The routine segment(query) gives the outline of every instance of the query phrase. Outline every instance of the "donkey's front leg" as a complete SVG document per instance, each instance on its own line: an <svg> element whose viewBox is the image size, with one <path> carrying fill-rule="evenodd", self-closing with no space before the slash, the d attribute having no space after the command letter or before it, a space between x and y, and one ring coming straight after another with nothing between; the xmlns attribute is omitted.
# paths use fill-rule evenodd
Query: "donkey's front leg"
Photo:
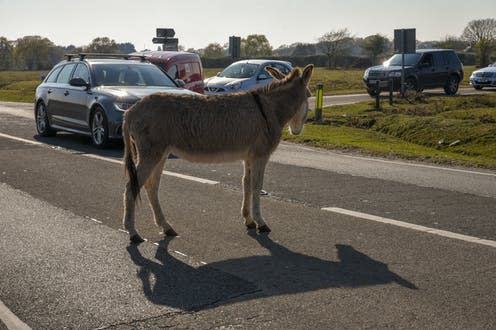
<svg viewBox="0 0 496 330"><path fill-rule="evenodd" d="M243 198L241 212L242 215L245 220L245 224L248 229L252 229L256 228L256 224L253 219L250 215L251 201L252 197L251 174L251 164L250 160L244 160L244 174L242 179L243 189Z"/></svg>
<svg viewBox="0 0 496 330"><path fill-rule="evenodd" d="M268 157L262 158L253 161L251 168L251 195L252 199L251 208L251 214L254 220L257 224L258 232L271 232L270 228L267 226L261 213L260 204L260 190L262 189L265 169L266 165L268 161Z"/></svg>
<svg viewBox="0 0 496 330"><path fill-rule="evenodd" d="M168 158L168 154L166 153L160 162L156 166L144 186L147 192L149 203L152 209L155 222L156 225L163 228L163 233L167 236L177 236L177 234L170 224L166 221L162 210L159 203L158 194L158 190L163 169L165 162Z"/></svg>

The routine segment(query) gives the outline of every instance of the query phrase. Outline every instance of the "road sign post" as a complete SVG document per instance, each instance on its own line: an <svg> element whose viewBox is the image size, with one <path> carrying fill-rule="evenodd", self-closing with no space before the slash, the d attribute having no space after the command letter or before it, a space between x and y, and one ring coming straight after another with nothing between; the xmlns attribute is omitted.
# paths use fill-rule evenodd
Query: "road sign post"
<svg viewBox="0 0 496 330"><path fill-rule="evenodd" d="M229 39L229 55L234 59L240 58L241 38L239 37L234 36L230 36Z"/></svg>
<svg viewBox="0 0 496 330"><path fill-rule="evenodd" d="M416 52L416 28L411 28L409 29L394 29L394 49L395 53L401 53L402 55L401 86L400 87L401 95L404 96L405 88L405 54L411 54Z"/></svg>

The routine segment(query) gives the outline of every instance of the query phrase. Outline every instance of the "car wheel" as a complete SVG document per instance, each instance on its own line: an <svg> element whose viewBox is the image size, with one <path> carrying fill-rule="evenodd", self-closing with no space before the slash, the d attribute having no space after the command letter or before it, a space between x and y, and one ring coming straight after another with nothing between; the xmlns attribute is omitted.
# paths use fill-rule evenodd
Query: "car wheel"
<svg viewBox="0 0 496 330"><path fill-rule="evenodd" d="M446 94L449 95L454 95L457 93L459 85L459 79L457 76L453 75L451 76L450 76L444 88Z"/></svg>
<svg viewBox="0 0 496 330"><path fill-rule="evenodd" d="M54 136L56 133L56 131L50 127L50 124L48 118L48 113L46 107L43 102L39 102L36 108L35 116L36 124L36 128L39 136Z"/></svg>
<svg viewBox="0 0 496 330"><path fill-rule="evenodd" d="M421 90L419 89L418 88L417 83L415 79L410 77L405 80L405 92L418 92Z"/></svg>
<svg viewBox="0 0 496 330"><path fill-rule="evenodd" d="M376 97L377 93L375 89L367 89L367 93L372 97Z"/></svg>
<svg viewBox="0 0 496 330"><path fill-rule="evenodd" d="M478 85L474 85L473 87L477 90L482 90L483 87Z"/></svg>
<svg viewBox="0 0 496 330"><path fill-rule="evenodd" d="M91 126L91 135L92 141L95 146L99 148L103 148L107 147L109 142L108 133L108 122L106 116L102 108L97 108L92 114L90 126Z"/></svg>

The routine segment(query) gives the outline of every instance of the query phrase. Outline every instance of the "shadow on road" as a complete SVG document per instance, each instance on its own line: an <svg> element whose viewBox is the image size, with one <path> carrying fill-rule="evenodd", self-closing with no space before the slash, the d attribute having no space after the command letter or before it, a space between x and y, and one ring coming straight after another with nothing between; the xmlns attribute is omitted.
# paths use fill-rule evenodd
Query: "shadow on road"
<svg viewBox="0 0 496 330"><path fill-rule="evenodd" d="M270 252L270 256L255 256L222 261L195 268L173 257L167 249L171 237L160 241L154 261L143 257L137 245L130 245L127 249L133 262L139 267L137 275L142 282L144 294L151 302L185 310L201 310L215 306L264 297L298 293L337 287L358 287L396 283L408 289L416 289L415 285L390 271L387 265L371 258L348 245L335 245L339 261L329 261L291 251L283 246L274 242L266 235L250 234L256 241Z"/></svg>

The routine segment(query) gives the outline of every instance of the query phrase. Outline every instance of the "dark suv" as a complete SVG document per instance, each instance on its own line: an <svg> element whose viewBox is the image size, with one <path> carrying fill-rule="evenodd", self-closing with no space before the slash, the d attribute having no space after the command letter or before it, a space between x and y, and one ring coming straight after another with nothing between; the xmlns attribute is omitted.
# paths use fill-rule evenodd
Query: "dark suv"
<svg viewBox="0 0 496 330"><path fill-rule="evenodd" d="M159 92L190 94L198 94L191 91L178 87L177 83L158 67L142 58L142 60L128 60L129 55L89 54L79 54L77 55L66 55L67 59L57 64L37 88L35 96L35 114L36 128L39 135L44 136L53 135L59 130L72 132L90 136L94 145L101 148L106 146L110 140L121 138L121 128L123 113L136 102L147 95Z"/></svg>
<svg viewBox="0 0 496 330"><path fill-rule="evenodd" d="M405 54L405 84L406 90L414 90L419 92L425 89L443 87L446 95L453 95L457 93L460 81L463 79L463 65L453 50L437 49L419 49L413 54ZM388 83L392 82L394 91L399 91L401 84L402 54L395 54L382 65L369 68L365 71L363 79L368 93L372 96L376 96L376 90L377 82L380 82L380 90L389 90Z"/></svg>

